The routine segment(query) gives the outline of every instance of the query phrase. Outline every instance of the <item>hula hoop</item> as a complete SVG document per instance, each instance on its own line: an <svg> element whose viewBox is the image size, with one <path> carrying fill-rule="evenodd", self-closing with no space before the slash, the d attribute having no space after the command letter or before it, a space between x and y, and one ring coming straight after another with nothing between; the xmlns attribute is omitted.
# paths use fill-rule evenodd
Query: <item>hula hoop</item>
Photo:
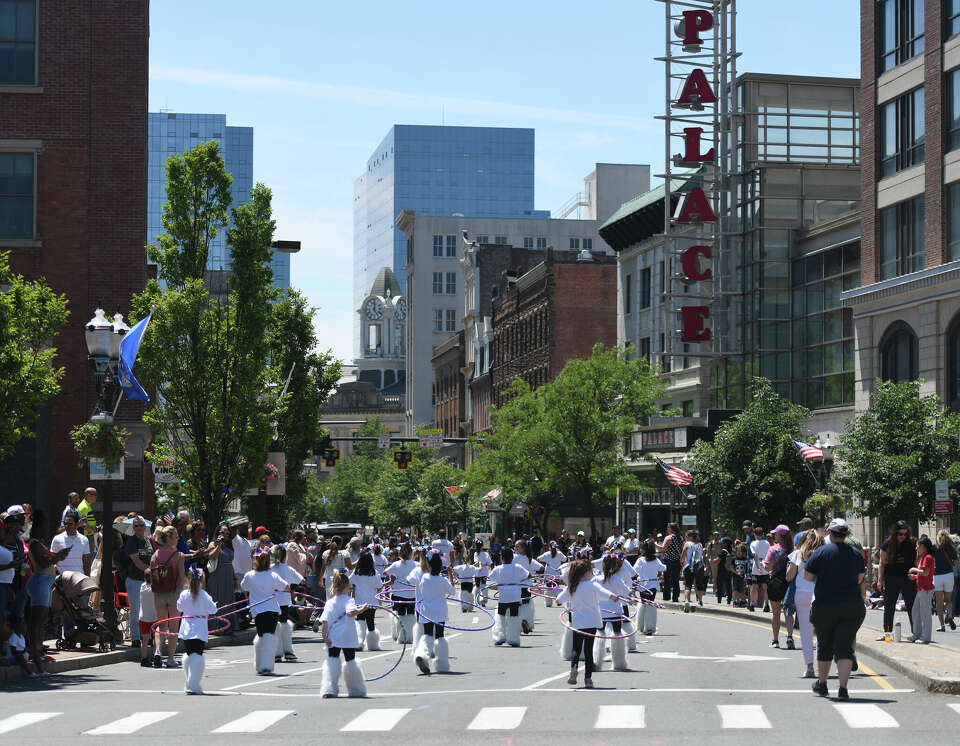
<svg viewBox="0 0 960 746"><path fill-rule="evenodd" d="M415 604L415 609L418 615L429 623L442 625L445 629L467 632L482 632L491 629L494 625L495 621L492 613L487 609L475 603L462 600L458 598L448 596L444 598L448 603L453 602L462 604L466 604L485 613L490 618L490 624L486 626L478 628L469 628L459 627L443 622L438 622L426 616L422 610L422 601Z"/></svg>
<svg viewBox="0 0 960 746"><path fill-rule="evenodd" d="M384 673L378 676L364 679L365 682L374 682L384 678L395 670L400 664L404 656L408 643L405 636L403 642L401 643L400 654L393 666ZM391 608L385 607L379 607L382 609L392 615L398 620L398 624L401 623L400 618Z"/></svg>
<svg viewBox="0 0 960 746"><path fill-rule="evenodd" d="M564 621L564 617L570 615L570 610L564 608L560 613L559 618L561 625L572 632L575 632L584 636L597 639L610 640L625 639L632 636L634 632L628 634L612 635L604 635L593 633L589 633L582 630L575 629ZM632 622L633 617L627 617L621 614L622 621ZM601 620L605 628L607 620Z"/></svg>

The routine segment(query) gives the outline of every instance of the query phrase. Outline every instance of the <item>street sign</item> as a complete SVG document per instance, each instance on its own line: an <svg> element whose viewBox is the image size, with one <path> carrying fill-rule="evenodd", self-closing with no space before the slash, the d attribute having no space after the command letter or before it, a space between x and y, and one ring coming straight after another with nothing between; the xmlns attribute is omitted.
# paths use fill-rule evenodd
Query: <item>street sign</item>
<svg viewBox="0 0 960 746"><path fill-rule="evenodd" d="M689 526L696 527L697 523L697 515L683 515L681 523L682 526Z"/></svg>
<svg viewBox="0 0 960 746"><path fill-rule="evenodd" d="M382 434L378 436L378 449L386 450L390 448L390 438L389 434Z"/></svg>
<svg viewBox="0 0 960 746"><path fill-rule="evenodd" d="M179 477L174 474L172 470L172 466L170 462L165 460L162 464L152 464L154 478L154 482L158 484L174 484L179 482Z"/></svg>
<svg viewBox="0 0 960 746"><path fill-rule="evenodd" d="M950 497L949 492L949 482L946 480L937 480L935 484L934 515L949 515L953 514L953 502Z"/></svg>
<svg viewBox="0 0 960 746"><path fill-rule="evenodd" d="M103 459L97 458L89 458L90 481L116 481L124 479L124 460L122 459L117 470L110 472L106 471Z"/></svg>
<svg viewBox="0 0 960 746"><path fill-rule="evenodd" d="M443 431L440 429L424 429L419 432L419 438L420 446L424 448L440 448L443 444Z"/></svg>

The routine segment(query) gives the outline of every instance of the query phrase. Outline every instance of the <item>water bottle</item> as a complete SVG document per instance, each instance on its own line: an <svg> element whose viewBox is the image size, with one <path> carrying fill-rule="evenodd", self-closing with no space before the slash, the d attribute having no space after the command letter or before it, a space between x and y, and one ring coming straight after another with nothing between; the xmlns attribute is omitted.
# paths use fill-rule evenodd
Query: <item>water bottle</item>
<svg viewBox="0 0 960 746"><path fill-rule="evenodd" d="M901 622L896 622L894 626L894 638L897 643L901 642Z"/></svg>

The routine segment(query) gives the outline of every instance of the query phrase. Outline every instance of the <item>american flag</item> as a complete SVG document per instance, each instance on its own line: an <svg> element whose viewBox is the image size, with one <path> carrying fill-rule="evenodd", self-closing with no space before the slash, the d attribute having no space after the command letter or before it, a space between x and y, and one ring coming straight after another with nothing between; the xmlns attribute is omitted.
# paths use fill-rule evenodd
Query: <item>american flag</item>
<svg viewBox="0 0 960 746"><path fill-rule="evenodd" d="M663 471L667 479L672 485L677 486L691 485L693 481L693 475L686 471L677 467L669 465L657 458L657 463Z"/></svg>
<svg viewBox="0 0 960 746"><path fill-rule="evenodd" d="M805 462L823 458L823 452L821 448L795 439L791 439L797 449L799 454L804 461Z"/></svg>

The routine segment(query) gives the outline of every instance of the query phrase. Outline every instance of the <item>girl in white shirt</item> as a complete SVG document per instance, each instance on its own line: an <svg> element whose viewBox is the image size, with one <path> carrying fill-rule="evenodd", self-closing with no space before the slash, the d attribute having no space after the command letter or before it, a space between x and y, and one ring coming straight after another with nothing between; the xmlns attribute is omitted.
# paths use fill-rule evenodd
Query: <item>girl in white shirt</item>
<svg viewBox="0 0 960 746"><path fill-rule="evenodd" d="M566 563L566 557L558 551L558 547L557 542L551 541L547 550L536 559L545 567L545 573L559 577L561 566ZM546 589L547 597L545 600L546 607L550 608L557 595L558 591L556 587ZM556 585L556 580L548 582Z"/></svg>
<svg viewBox="0 0 960 746"><path fill-rule="evenodd" d="M535 627L534 597L530 594L529 587L532 581L528 580L521 585L521 604L520 615L523 634L529 634ZM536 560L529 558L526 540L517 540L514 547L514 563L520 565L531 575L543 570L543 566Z"/></svg>
<svg viewBox="0 0 960 746"><path fill-rule="evenodd" d="M557 597L558 603L563 603L567 608L573 633L573 655L568 683L574 686L577 682L579 658L582 650L585 660L585 688L593 688L592 675L594 669L592 637L602 625L602 618L600 604L602 600L617 601L617 595L604 588L599 582L593 579L593 569L590 560L576 560L570 564L566 588Z"/></svg>
<svg viewBox="0 0 960 746"><path fill-rule="evenodd" d="M328 650L322 676L322 698L333 698L338 696L341 667L340 653L344 655L343 676L350 697L364 697L367 693L364 674L355 656L359 643L356 625L353 621L357 616L367 610L367 605L358 606L353 598L349 597L350 581L344 569L336 573L328 586L328 595L321 618L324 640Z"/></svg>
<svg viewBox="0 0 960 746"><path fill-rule="evenodd" d="M620 599L628 597L632 587L632 568L629 574L623 572L623 555L618 552L606 555L603 559L601 585L609 591L617 595L619 599L614 602L605 600L601 605L604 635L609 634L606 630L612 630L613 637L630 632L625 627L624 617L629 615ZM614 670L627 670L626 653L626 638L609 639ZM606 639L595 638L594 662L596 670L602 670L605 657Z"/></svg>
<svg viewBox="0 0 960 746"><path fill-rule="evenodd" d="M492 559L489 553L484 550L483 540L477 539L475 543L473 558L473 562L478 570L475 580L474 593L474 601L485 608L488 600L488 595L486 587L487 579L493 566Z"/></svg>
<svg viewBox="0 0 960 746"><path fill-rule="evenodd" d="M443 565L443 553L435 549L424 551L424 558L430 571L421 574L417 589L417 603L423 625L423 631L415 651L414 660L420 671L426 675L430 674L429 659L436 653L436 671L441 672L450 671L448 643L444 635L445 624L448 618L447 597L454 595L455 590L448 577L442 575ZM434 642L437 648L434 652Z"/></svg>
<svg viewBox="0 0 960 746"><path fill-rule="evenodd" d="M376 543L371 546L373 562L377 575L382 576L390 563L383 552L383 547L379 544Z"/></svg>
<svg viewBox="0 0 960 746"><path fill-rule="evenodd" d="M246 573L241 581L241 588L249 593L249 607L258 633L254 639L255 657L255 670L260 675L273 675L276 645L275 634L280 612L277 594L288 589L288 583L271 570L269 548L259 547L254 551L253 564L254 569Z"/></svg>
<svg viewBox="0 0 960 746"><path fill-rule="evenodd" d="M815 678L813 659L813 628L810 618L810 614L814 595L815 581L807 581L803 575L806 562L815 550L824 544L824 540L816 530L810 529L801 539L796 550L790 554L786 577L787 582L796 581L795 600L803 654L805 665L804 678Z"/></svg>
<svg viewBox="0 0 960 746"><path fill-rule="evenodd" d="M151 587L150 566L144 570L144 579L140 588L139 626L142 640L141 647L141 667L162 667L162 660L160 654L160 632L159 628L154 629L151 636L151 629L158 619ZM154 652L152 662L149 655L152 642Z"/></svg>
<svg viewBox="0 0 960 746"><path fill-rule="evenodd" d="M378 605L376 595L382 586L382 582L375 568L374 557L369 550L364 549L359 556L355 569L349 576L355 601L359 605L368 606L366 610L357 616L356 623L359 642L359 649L364 649L364 643L369 651L380 651L379 636L375 626L375 612Z"/></svg>
<svg viewBox="0 0 960 746"><path fill-rule="evenodd" d="M280 662L285 659L288 663L298 660L293 648L294 619L297 613L297 607L293 605L289 586L298 585L304 581L303 575L286 563L287 551L285 545L276 545L273 550L275 561L272 571L288 584L288 589L280 592L277 598L280 609L277 631L276 642L275 662Z"/></svg>
<svg viewBox="0 0 960 746"><path fill-rule="evenodd" d="M462 554L457 553L456 559L460 561L452 568L460 584L461 612L466 613L470 611L470 603L473 599L474 595L474 591L475 579L479 570L474 565L466 563Z"/></svg>
<svg viewBox="0 0 960 746"><path fill-rule="evenodd" d="M208 636L208 617L217 612L217 607L211 596L205 590L205 578L203 570L193 566L188 570L189 580L189 588L182 591L177 601L177 609L182 615L178 635L184 643L184 653L185 693L190 694L203 694L200 683L204 672L205 662L203 655Z"/></svg>
<svg viewBox="0 0 960 746"><path fill-rule="evenodd" d="M415 623L415 593L414 574L418 568L418 564L411 560L412 548L409 543L404 543L399 550L399 560L393 563L385 570L385 574L391 578L391 596L394 610L400 619L400 627L398 631L398 642L412 643Z"/></svg>
<svg viewBox="0 0 960 746"><path fill-rule="evenodd" d="M643 591L641 595L651 601L655 599L661 575L667 569L665 564L656 556L656 546L654 542L646 542L643 546L643 554L637 561L634 566L637 576L637 585ZM657 622L657 607L642 603L637 623L638 629L648 636L655 634Z"/></svg>
<svg viewBox="0 0 960 746"><path fill-rule="evenodd" d="M502 564L495 567L489 574L490 583L497 585L499 592L498 608L492 633L494 644L498 646L506 642L512 647L520 647L520 622L521 586L529 577L529 573L525 568L514 562L513 551L508 547L502 547L501 552Z"/></svg>

